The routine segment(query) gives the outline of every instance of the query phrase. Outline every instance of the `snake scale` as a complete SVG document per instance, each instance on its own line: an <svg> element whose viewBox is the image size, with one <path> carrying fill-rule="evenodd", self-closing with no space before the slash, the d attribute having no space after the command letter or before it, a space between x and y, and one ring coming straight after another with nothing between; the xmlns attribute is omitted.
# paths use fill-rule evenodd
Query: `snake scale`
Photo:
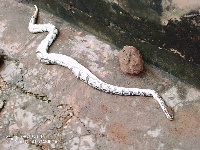
<svg viewBox="0 0 200 150"><path fill-rule="evenodd" d="M57 64L62 66L67 67L71 70L78 79L80 79L89 85L99 90L103 91L107 93L129 96L151 96L158 102L167 118L170 120L173 120L173 116L171 111L166 105L164 101L160 95L155 91L150 89L129 88L115 86L104 82L99 79L86 68L80 64L75 60L72 58L65 55L54 53L48 53L48 49L49 47L56 38L58 31L56 27L54 25L50 24L36 24L36 22L38 14L38 9L36 5L34 5L35 7L35 11L33 16L31 17L28 28L31 33L45 32L49 32L45 39L43 39L41 43L39 45L36 51L37 58L43 63L48 64Z"/></svg>

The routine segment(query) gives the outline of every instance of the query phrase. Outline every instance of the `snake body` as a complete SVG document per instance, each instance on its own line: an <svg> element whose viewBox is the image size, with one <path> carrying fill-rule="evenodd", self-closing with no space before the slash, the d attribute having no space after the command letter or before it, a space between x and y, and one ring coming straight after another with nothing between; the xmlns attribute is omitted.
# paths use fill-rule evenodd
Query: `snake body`
<svg viewBox="0 0 200 150"><path fill-rule="evenodd" d="M56 38L58 31L54 25L50 24L36 24L37 17L38 13L38 9L36 5L34 5L36 10L35 11L34 15L31 17L28 28L31 33L45 32L49 32L45 39L43 39L41 43L39 45L36 51L37 58L42 62L46 64L57 64L62 66L67 67L73 72L75 76L83 81L89 85L99 90L109 93L121 95L136 96L152 96L160 105L164 113L169 120L173 120L173 115L169 113L169 110L161 96L155 91L150 89L129 88L121 87L112 85L104 82L99 79L86 68L82 65L72 58L65 55L54 53L48 53L48 49L49 47Z"/></svg>

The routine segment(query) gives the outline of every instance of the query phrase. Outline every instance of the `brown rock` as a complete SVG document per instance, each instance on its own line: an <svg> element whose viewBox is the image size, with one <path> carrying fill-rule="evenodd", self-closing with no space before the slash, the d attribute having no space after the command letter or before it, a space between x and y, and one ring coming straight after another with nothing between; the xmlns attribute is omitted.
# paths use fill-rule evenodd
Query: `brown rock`
<svg viewBox="0 0 200 150"><path fill-rule="evenodd" d="M122 71L126 74L129 74L136 75L143 71L143 67L144 61L143 63L142 56L141 57L140 53L135 47L131 46L124 46L124 47L121 51L120 50L118 55L120 67Z"/></svg>

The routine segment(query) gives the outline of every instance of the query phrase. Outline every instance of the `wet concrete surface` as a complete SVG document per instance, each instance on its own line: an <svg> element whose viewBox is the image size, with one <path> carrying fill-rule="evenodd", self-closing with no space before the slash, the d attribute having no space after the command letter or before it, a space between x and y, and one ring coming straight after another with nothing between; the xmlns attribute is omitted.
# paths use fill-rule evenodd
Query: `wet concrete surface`
<svg viewBox="0 0 200 150"><path fill-rule="evenodd" d="M198 150L200 146L200 121L199 117L200 111L200 90L191 86L163 71L149 64L145 64L145 69L143 73L138 76L134 76L124 75L120 70L117 56L118 52L118 48L71 24L46 12L41 10L38 23L52 23L59 29L59 33L58 37L50 49L50 52L61 53L72 57L89 69L99 78L111 84L128 87L147 88L156 90L160 93L167 103L174 111L174 121L170 121L166 119L158 104L151 97L125 96L120 96L108 94L97 90L89 86L76 78L69 69L56 65L45 65L39 62L35 53L36 48L48 33L31 34L28 30L28 23L34 11L34 7L25 5L12 0L2 0L0 4L0 49L4 50L8 57L0 71L1 76L0 81L0 149L8 150L13 149L66 149L74 150L79 149L83 150L104 149L116 150L147 149L167 150L171 149L185 150L189 149Z"/></svg>

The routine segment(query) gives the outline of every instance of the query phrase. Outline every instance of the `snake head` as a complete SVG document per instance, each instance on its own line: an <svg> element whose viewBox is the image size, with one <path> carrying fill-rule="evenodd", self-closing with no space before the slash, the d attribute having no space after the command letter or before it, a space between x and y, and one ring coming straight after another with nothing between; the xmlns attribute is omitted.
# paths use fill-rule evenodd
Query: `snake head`
<svg viewBox="0 0 200 150"><path fill-rule="evenodd" d="M38 12L38 8L35 4L34 6L35 8L35 12L33 16L35 17L33 18L37 18Z"/></svg>

